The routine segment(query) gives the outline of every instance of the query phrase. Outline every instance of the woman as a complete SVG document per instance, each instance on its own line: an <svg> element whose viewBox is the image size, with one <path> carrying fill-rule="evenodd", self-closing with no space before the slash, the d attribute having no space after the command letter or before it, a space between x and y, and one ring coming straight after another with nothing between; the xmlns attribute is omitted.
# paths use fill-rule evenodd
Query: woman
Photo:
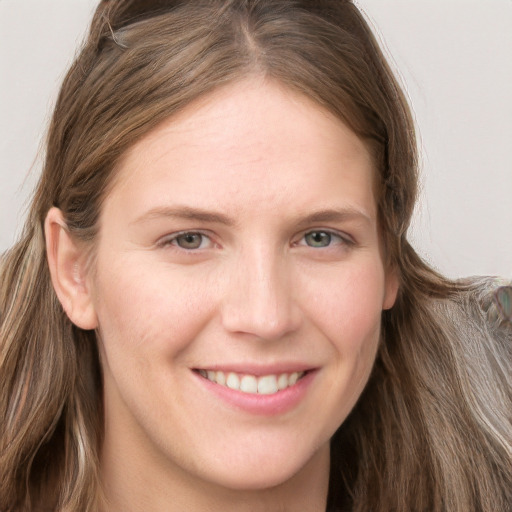
<svg viewBox="0 0 512 512"><path fill-rule="evenodd" d="M350 1L316 1L104 1L98 6L87 42L64 81L50 128L45 166L22 240L3 258L1 284L1 409L2 425L0 501L4 510L282 510L424 511L506 510L510 502L510 325L495 312L490 283L451 283L435 273L416 254L405 238L416 195L416 150L409 109L363 18Z"/></svg>

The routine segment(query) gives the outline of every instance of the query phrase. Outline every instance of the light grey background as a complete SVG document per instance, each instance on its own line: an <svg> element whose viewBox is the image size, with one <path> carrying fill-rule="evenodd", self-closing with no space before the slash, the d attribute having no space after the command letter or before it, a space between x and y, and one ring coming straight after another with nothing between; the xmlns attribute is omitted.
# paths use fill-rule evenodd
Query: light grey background
<svg viewBox="0 0 512 512"><path fill-rule="evenodd" d="M512 141L512 102L510 94L512 73L512 0L361 0L357 3L365 11L399 74L411 100L421 138L422 162L422 196L415 215L411 238L421 254L437 268L451 277L479 274L491 274L512 277L512 172L510 160ZM37 157L60 81L86 31L96 0L0 0L0 252L8 248L21 228L28 199L40 169L40 161Z"/></svg>

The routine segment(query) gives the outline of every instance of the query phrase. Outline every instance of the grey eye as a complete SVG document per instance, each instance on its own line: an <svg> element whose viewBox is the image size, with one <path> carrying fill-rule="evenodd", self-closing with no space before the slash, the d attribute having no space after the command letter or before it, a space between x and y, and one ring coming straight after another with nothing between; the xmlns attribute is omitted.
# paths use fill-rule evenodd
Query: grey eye
<svg viewBox="0 0 512 512"><path fill-rule="evenodd" d="M185 233L175 237L175 244L184 249L188 249L188 250L200 248L203 242L203 235L199 233Z"/></svg>
<svg viewBox="0 0 512 512"><path fill-rule="evenodd" d="M323 231L314 231L307 233L304 237L305 241L308 246L319 248L326 247L331 244L332 236L330 233Z"/></svg>

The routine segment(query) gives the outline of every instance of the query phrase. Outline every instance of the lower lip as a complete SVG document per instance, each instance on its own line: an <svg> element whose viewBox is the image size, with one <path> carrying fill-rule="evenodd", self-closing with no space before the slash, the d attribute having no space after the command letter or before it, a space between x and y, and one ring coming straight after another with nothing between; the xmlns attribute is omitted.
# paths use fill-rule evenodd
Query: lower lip
<svg viewBox="0 0 512 512"><path fill-rule="evenodd" d="M268 416L272 416L282 414L291 410L299 404L304 398L308 390L316 375L317 371L313 370L308 372L292 386L272 394L256 394L246 393L217 384L211 381L195 372L196 377L205 388L210 392L232 407L239 409L252 414Z"/></svg>

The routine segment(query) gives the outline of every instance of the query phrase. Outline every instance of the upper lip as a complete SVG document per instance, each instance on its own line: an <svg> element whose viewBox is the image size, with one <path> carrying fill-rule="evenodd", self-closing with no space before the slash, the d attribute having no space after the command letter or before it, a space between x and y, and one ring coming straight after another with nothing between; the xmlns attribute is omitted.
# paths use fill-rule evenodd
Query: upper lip
<svg viewBox="0 0 512 512"><path fill-rule="evenodd" d="M304 372L316 369L316 367L310 364L300 363L283 363L266 365L256 364L242 363L240 364L221 364L203 365L194 368L194 370L219 371L226 373L230 373L245 374L257 376L287 374Z"/></svg>

